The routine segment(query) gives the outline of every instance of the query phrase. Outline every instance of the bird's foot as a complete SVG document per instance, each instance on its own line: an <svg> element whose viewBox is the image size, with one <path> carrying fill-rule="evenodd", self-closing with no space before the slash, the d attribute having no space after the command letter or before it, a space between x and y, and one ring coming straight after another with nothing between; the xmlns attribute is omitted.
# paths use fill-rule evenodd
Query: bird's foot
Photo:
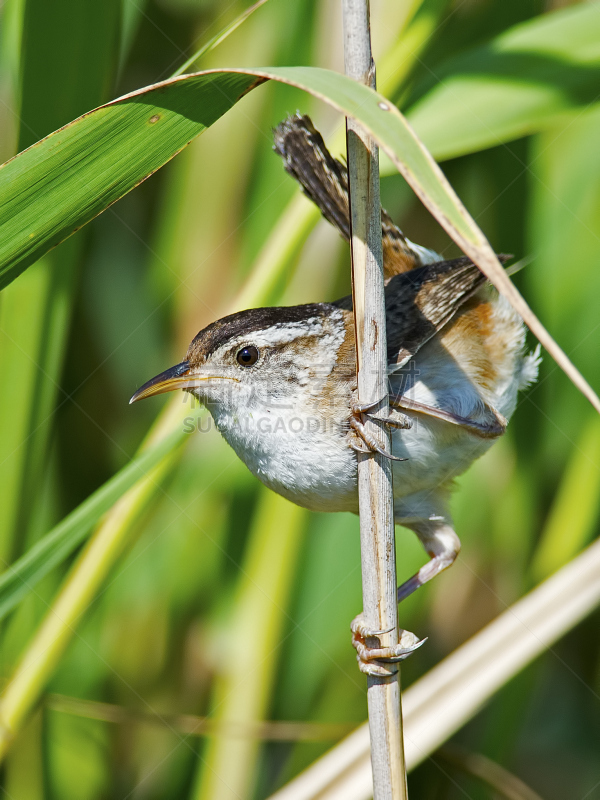
<svg viewBox="0 0 600 800"><path fill-rule="evenodd" d="M376 439L366 428L361 418L363 414L367 414L372 420L376 420L388 424L394 424L387 418L382 419L373 415L369 415L364 409L373 407L377 404L371 404L366 407L354 403L351 410L350 425L356 436L356 440L349 445L358 452L365 453L376 452L385 457L393 461L405 461L405 458L400 458L395 456L381 445ZM398 421L398 427L406 427L402 421Z"/></svg>
<svg viewBox="0 0 600 800"><path fill-rule="evenodd" d="M356 435L356 440L350 443L350 447L356 451L362 453L369 453L376 452L385 457L393 461L404 461L407 459L396 457L377 442L374 436L369 433L361 421L351 415L350 424Z"/></svg>
<svg viewBox="0 0 600 800"><path fill-rule="evenodd" d="M424 644L427 639L420 639L410 631L400 630L398 644L387 647L373 646L367 642L374 639L379 643L379 637L391 631L372 631L366 624L361 613L351 622L352 644L357 652L357 659L360 671L371 676L384 677L393 675L397 670L394 665L410 656L413 652Z"/></svg>

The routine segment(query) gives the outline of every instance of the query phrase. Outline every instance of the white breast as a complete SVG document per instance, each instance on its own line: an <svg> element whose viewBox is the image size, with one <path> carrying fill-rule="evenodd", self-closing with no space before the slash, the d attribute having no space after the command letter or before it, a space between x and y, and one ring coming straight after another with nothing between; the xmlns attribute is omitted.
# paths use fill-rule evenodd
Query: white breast
<svg viewBox="0 0 600 800"><path fill-rule="evenodd" d="M254 475L268 487L300 505L314 510L331 511L355 511L357 506L356 489L356 460L354 451L348 447L344 434L331 428L332 423L324 417L302 414L297 407L279 408L271 407L234 415L213 413L217 426L224 437Z"/></svg>

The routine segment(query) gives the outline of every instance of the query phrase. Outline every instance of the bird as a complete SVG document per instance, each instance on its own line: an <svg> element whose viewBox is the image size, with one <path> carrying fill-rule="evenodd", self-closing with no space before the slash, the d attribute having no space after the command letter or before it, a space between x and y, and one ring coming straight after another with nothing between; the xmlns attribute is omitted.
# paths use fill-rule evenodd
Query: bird
<svg viewBox="0 0 600 800"><path fill-rule="evenodd" d="M397 589L398 603L452 564L461 550L448 505L455 480L503 434L517 403L517 394L536 380L540 351L526 352L525 329L520 317L466 256L445 261L438 253L410 241L381 208L390 414L391 452L386 451L365 430L364 419L369 409L358 406L354 321L351 298L293 306L245 309L212 322L194 337L183 361L151 379L135 392L130 402L179 388L191 393L208 408L220 433L253 474L270 489L301 506L316 511L358 512L357 453L377 451L392 460L394 521L416 533L430 560ZM346 241L351 240L347 167L331 155L309 117L296 112L274 130L274 148L287 170ZM379 660L401 660L423 642L407 632L396 647L377 650ZM364 665L375 659L365 642L371 634L358 617L352 625L353 643Z"/></svg>

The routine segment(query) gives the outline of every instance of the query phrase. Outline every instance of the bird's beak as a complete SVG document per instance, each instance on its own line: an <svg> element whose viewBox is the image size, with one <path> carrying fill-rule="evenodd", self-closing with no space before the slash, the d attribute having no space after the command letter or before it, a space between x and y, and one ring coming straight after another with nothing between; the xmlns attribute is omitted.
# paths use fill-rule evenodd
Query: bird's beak
<svg viewBox="0 0 600 800"><path fill-rule="evenodd" d="M197 378L190 376L190 365L188 361L183 361L156 376L147 382L139 389L135 393L130 400L130 404L147 397L179 389L192 388L197 382Z"/></svg>
<svg viewBox="0 0 600 800"><path fill-rule="evenodd" d="M203 374L197 370L193 371L188 361L183 361L156 376L144 384L130 399L130 404L147 397L179 389L190 389L200 386L207 381L229 381L240 382L237 378L231 376L210 374Z"/></svg>

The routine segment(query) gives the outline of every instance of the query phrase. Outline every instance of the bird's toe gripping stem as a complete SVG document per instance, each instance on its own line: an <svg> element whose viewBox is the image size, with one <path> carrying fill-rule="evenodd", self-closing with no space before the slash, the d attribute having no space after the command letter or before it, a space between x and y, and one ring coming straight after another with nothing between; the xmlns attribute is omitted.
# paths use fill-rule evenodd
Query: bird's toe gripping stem
<svg viewBox="0 0 600 800"><path fill-rule="evenodd" d="M427 639L420 639L410 631L400 630L398 644L386 647L369 645L368 640L375 640L380 643L380 637L391 631L372 631L366 624L361 613L351 622L352 644L357 652L357 659L360 671L366 674L376 677L387 677L392 675L398 670L394 665L410 656L413 652L424 644Z"/></svg>
<svg viewBox="0 0 600 800"><path fill-rule="evenodd" d="M357 435L357 440L350 445L357 452L365 453L376 452L392 461L404 461L408 459L396 457L385 449L366 428L362 420L363 415L391 426L404 429L412 427L412 423L407 416L395 410L384 417L369 413L383 401L379 401L363 404L353 401L351 407L350 425Z"/></svg>

